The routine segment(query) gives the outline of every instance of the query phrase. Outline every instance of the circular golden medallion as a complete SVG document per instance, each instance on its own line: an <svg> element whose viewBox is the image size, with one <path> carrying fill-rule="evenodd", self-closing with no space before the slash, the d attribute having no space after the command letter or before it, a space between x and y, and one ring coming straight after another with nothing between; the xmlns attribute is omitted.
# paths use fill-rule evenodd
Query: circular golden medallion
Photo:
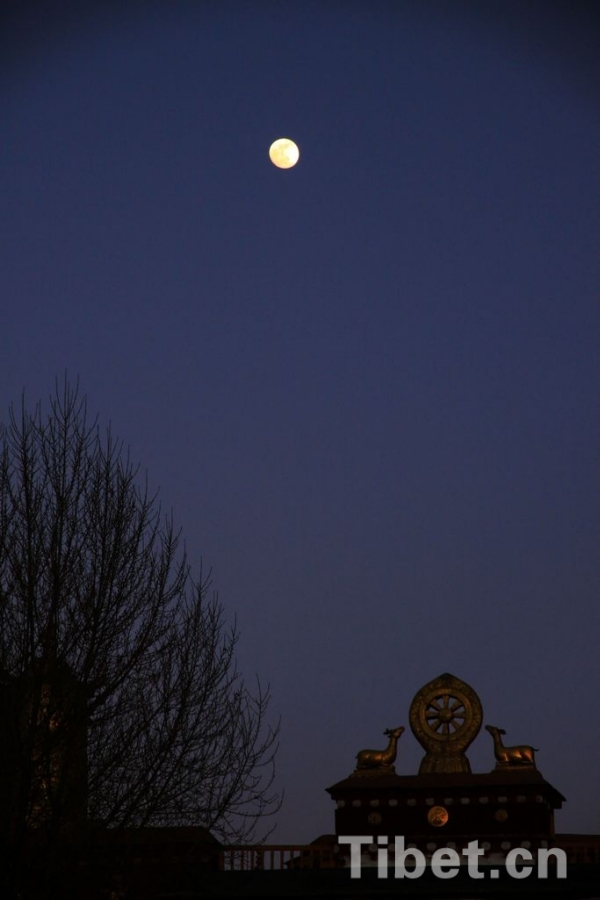
<svg viewBox="0 0 600 900"><path fill-rule="evenodd" d="M428 812L427 817L429 824L435 827L442 827L447 823L449 816L447 809L442 806L433 806Z"/></svg>
<svg viewBox="0 0 600 900"><path fill-rule="evenodd" d="M501 822L505 822L508 817L508 813L506 809L502 808L495 811L494 817L496 821Z"/></svg>
<svg viewBox="0 0 600 900"><path fill-rule="evenodd" d="M380 813L376 812L371 812L368 816L368 820L369 824L373 825L377 825L381 823L382 817Z"/></svg>

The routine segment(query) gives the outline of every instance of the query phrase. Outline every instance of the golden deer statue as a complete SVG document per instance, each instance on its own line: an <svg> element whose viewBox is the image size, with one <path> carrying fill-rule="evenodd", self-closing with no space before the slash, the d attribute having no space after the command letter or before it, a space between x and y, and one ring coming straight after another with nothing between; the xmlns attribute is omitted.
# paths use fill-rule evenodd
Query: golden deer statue
<svg viewBox="0 0 600 900"><path fill-rule="evenodd" d="M389 740L387 748L383 750L363 749L357 755L357 762L356 769L391 769L395 761L397 753L397 744L400 737L405 730L404 726L393 729L386 729L383 734L388 736Z"/></svg>
<svg viewBox="0 0 600 900"><path fill-rule="evenodd" d="M505 730L489 725L485 725L486 730L492 735L494 743L494 752L498 767L519 766L535 767L535 759L534 755L537 749L527 745L520 745L509 747L504 747L500 736L506 734Z"/></svg>

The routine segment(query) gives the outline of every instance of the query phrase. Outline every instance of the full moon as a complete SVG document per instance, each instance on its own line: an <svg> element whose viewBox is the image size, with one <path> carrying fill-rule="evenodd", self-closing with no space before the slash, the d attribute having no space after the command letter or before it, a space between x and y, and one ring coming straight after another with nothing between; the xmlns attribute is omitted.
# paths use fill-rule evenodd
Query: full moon
<svg viewBox="0 0 600 900"><path fill-rule="evenodd" d="M269 151L269 156L273 164L279 168L287 169L293 167L298 161L300 155L298 146L291 140L287 138L281 138L274 141L271 145Z"/></svg>

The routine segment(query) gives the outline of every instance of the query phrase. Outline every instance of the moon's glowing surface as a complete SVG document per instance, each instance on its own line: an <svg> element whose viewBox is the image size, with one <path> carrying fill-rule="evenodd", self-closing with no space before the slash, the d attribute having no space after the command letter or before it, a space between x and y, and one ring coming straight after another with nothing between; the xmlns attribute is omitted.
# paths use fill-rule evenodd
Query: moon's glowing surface
<svg viewBox="0 0 600 900"><path fill-rule="evenodd" d="M287 138L281 138L274 141L271 145L269 151L269 156L273 164L277 167L286 169L294 166L298 161L300 155L298 146L291 140Z"/></svg>

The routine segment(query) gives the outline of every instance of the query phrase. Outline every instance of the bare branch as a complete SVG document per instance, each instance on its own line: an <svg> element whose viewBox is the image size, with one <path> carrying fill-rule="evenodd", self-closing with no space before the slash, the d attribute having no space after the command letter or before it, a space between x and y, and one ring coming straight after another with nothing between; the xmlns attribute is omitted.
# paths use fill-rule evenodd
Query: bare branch
<svg viewBox="0 0 600 900"><path fill-rule="evenodd" d="M18 412L11 408L8 426L0 426L0 661L3 696L11 698L11 740L18 746L16 790L12 818L22 830L40 824L60 831L79 815L83 795L83 815L111 826L175 824L203 824L224 840L250 840L260 819L280 807L272 786L279 725L268 727L269 690L249 690L235 667L236 628L227 626L217 595L210 595L210 578L194 577L178 533L119 442L88 418L86 401L66 379L51 400L49 416L43 418L40 404L28 414L24 399Z"/></svg>

